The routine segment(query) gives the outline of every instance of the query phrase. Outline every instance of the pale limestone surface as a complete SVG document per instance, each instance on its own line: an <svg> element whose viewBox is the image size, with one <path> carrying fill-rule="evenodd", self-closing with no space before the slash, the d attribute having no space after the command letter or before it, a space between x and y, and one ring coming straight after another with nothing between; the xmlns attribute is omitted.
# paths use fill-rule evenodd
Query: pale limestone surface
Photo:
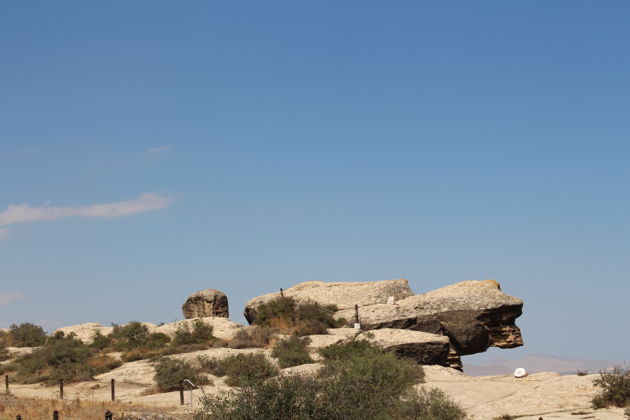
<svg viewBox="0 0 630 420"><path fill-rule="evenodd" d="M349 341L345 336L341 335L312 335L305 337L310 340L307 348L311 351L317 351L328 346L346 341Z"/></svg>
<svg viewBox="0 0 630 420"><path fill-rule="evenodd" d="M312 301L324 305L335 305L340 310L354 308L355 304L363 306L381 303L386 303L389 297L393 296L396 301L413 295L406 279L396 279L370 282L327 282L315 281L303 282L284 290L284 296L291 297L300 302ZM279 297L281 292L275 292L250 299L245 305L245 315L250 323L255 319L257 306Z"/></svg>
<svg viewBox="0 0 630 420"><path fill-rule="evenodd" d="M244 326L240 324L223 317L204 317L202 318L194 318L165 324L154 328L151 332L163 333L171 337L173 337L178 328L179 328L183 325L188 325L190 329L198 319L205 324L212 326L213 330L213 336L225 340L231 340L242 327Z"/></svg>
<svg viewBox="0 0 630 420"><path fill-rule="evenodd" d="M578 376L574 375L561 376L556 373L549 372L534 374L519 379L508 376L470 377L458 371L440 366L425 366L426 383L416 387L436 387L445 391L469 413L471 420L489 420L504 414L515 416L527 416L521 418L538 420L541 415L544 420L557 419L577 419L584 418L618 420L624 419L622 409L601 410L591 410L590 401L596 390L592 383L597 375ZM570 413L581 411L590 413L581 416Z"/></svg>
<svg viewBox="0 0 630 420"><path fill-rule="evenodd" d="M78 339L87 344L90 344L93 340L95 334L99 332L103 335L109 335L113 331L113 327L107 327L97 322L87 322L89 323L84 323L60 328L54 331L53 333L62 332L67 335L74 333Z"/></svg>
<svg viewBox="0 0 630 420"><path fill-rule="evenodd" d="M413 344L436 343L447 345L449 344L449 340L446 336L418 331L404 330L386 328L362 333L355 339L359 340L363 340L371 342L383 348L390 348L402 345Z"/></svg>
<svg viewBox="0 0 630 420"><path fill-rule="evenodd" d="M280 373L283 375L301 375L305 376L309 375L312 376L316 375L323 366L321 363L311 363L309 364L302 365L286 368L281 370Z"/></svg>

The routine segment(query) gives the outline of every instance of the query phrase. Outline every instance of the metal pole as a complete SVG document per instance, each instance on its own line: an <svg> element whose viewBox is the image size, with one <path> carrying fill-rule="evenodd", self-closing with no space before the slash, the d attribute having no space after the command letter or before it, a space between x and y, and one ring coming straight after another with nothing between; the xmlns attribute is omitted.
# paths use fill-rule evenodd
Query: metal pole
<svg viewBox="0 0 630 420"><path fill-rule="evenodd" d="M359 313L358 304L355 304L355 323L359 323Z"/></svg>
<svg viewBox="0 0 630 420"><path fill-rule="evenodd" d="M53 413L53 420L59 420L59 411L55 410Z"/></svg>
<svg viewBox="0 0 630 420"><path fill-rule="evenodd" d="M9 376L7 375L5 375L5 391L8 395L9 391Z"/></svg>
<svg viewBox="0 0 630 420"><path fill-rule="evenodd" d="M111 401L115 401L115 379L112 378L111 381Z"/></svg>
<svg viewBox="0 0 630 420"><path fill-rule="evenodd" d="M60 399L62 399L63 401L64 395L64 383L63 379L60 379Z"/></svg>
<svg viewBox="0 0 630 420"><path fill-rule="evenodd" d="M184 390L183 381L180 385L180 405L184 406Z"/></svg>

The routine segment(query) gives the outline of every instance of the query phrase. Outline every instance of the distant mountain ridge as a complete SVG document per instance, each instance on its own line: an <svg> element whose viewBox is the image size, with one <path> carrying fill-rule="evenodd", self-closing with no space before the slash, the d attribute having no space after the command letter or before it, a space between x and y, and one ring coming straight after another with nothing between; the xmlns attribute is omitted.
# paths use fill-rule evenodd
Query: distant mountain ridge
<svg viewBox="0 0 630 420"><path fill-rule="evenodd" d="M547 372L557 372L563 374L573 374L579 371L586 371L590 373L594 373L617 366L622 366L625 364L620 361L612 361L581 359L564 358L546 355L528 355L521 359L515 360L499 357L493 359L487 363L478 365L466 363L464 365L464 373L473 376L504 375L512 374L516 368L524 368L528 373Z"/></svg>

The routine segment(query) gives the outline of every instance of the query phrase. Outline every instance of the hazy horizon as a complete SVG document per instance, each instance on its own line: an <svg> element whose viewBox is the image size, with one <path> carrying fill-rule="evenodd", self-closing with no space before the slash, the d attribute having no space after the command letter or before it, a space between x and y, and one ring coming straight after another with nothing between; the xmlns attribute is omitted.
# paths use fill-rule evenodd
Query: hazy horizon
<svg viewBox="0 0 630 420"><path fill-rule="evenodd" d="M124 323L130 320L166 322L182 318L180 306L193 291L213 287L228 294L232 319L243 322L243 305L249 298L307 281L373 281L405 277L416 294L465 280L497 279L505 293L524 299L523 315L517 320L526 346L500 352L513 358L542 353L579 359L628 360L629 275L630 83L630 3L574 1L486 2L294 2L208 3L36 1L3 3L0 7L0 85L0 327L27 321L52 328L91 321Z"/></svg>

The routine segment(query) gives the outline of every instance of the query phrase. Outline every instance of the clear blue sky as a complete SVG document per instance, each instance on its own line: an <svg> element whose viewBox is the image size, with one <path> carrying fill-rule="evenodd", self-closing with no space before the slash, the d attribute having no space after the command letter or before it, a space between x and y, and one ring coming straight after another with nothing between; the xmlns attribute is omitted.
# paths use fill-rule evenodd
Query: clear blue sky
<svg viewBox="0 0 630 420"><path fill-rule="evenodd" d="M501 354L541 353L567 357L629 359L630 233L630 3L626 1L457 1L292 1L236 2L167 1L101 2L4 1L0 6L0 323L33 321L50 328L81 322L170 321L181 318L180 305L192 291L214 287L228 294L234 320L242 321L243 303L250 297L308 280L361 281L406 277L417 294L461 280L496 278L506 292L525 299L524 315L519 319L526 347Z"/></svg>

